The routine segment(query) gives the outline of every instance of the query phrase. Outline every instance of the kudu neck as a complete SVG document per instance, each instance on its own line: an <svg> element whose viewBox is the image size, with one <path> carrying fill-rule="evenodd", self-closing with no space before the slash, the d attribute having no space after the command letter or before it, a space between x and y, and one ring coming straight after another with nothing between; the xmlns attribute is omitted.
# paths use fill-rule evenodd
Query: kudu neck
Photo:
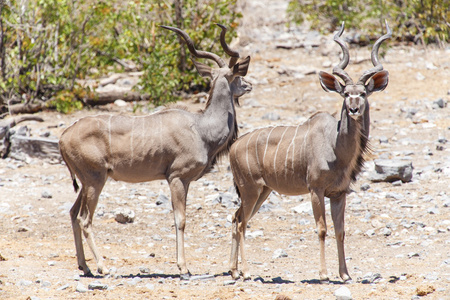
<svg viewBox="0 0 450 300"><path fill-rule="evenodd" d="M203 137L203 140L207 142L213 148L220 148L229 141L232 136L236 134L236 125L235 110L233 100L233 96L228 81L224 78L219 78L213 82L213 83L205 110L199 115L198 129Z"/></svg>
<svg viewBox="0 0 450 300"><path fill-rule="evenodd" d="M351 117L344 103L342 107L341 114L341 120L339 121L337 143L337 147L343 147L346 151L350 151L350 148L356 149L357 147L361 146L365 148L369 135L370 125L370 121L369 104L366 100L365 108L363 114L356 120Z"/></svg>
<svg viewBox="0 0 450 300"><path fill-rule="evenodd" d="M233 96L228 81L224 78L217 78L213 83L211 88L205 109L203 113L205 117L215 116L219 116L225 113L232 112L234 115L234 109Z"/></svg>

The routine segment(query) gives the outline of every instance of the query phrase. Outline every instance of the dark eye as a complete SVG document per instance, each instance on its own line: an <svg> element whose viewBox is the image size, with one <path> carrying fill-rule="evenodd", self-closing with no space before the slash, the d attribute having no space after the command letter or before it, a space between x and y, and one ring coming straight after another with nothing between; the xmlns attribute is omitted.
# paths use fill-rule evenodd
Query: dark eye
<svg viewBox="0 0 450 300"><path fill-rule="evenodd" d="M345 97L349 97L349 93L347 92L345 92L344 95Z"/></svg>
<svg viewBox="0 0 450 300"><path fill-rule="evenodd" d="M366 97L366 93L361 93L361 97L365 98Z"/></svg>

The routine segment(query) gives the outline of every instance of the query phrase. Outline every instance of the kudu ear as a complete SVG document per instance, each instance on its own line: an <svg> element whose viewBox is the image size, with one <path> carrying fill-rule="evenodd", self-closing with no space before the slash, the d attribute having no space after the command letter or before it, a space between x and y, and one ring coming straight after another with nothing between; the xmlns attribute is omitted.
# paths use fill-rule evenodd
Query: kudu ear
<svg viewBox="0 0 450 300"><path fill-rule="evenodd" d="M384 71L377 72L375 75L374 74L366 85L366 89L369 94L373 93L374 92L382 91L387 87L388 83L388 78L389 74L388 71L382 70Z"/></svg>
<svg viewBox="0 0 450 300"><path fill-rule="evenodd" d="M250 60L250 56L247 56L247 57L243 59L237 63L233 66L233 75L236 76L244 76L247 74L249 66Z"/></svg>
<svg viewBox="0 0 450 300"><path fill-rule="evenodd" d="M199 73L202 77L208 77L212 79L213 75L212 74L212 68L209 66L205 64L198 62L194 60L192 60L194 64L194 65Z"/></svg>
<svg viewBox="0 0 450 300"><path fill-rule="evenodd" d="M319 77L322 88L327 92L338 92L336 93L342 94L344 87L334 76L326 72L321 71L319 74Z"/></svg>

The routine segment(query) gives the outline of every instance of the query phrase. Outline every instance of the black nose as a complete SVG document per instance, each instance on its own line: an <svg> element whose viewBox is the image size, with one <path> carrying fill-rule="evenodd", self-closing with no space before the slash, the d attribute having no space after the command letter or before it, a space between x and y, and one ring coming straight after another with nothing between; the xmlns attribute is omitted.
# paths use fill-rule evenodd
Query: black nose
<svg viewBox="0 0 450 300"><path fill-rule="evenodd" d="M352 114L356 114L359 110L358 108L349 108L349 109Z"/></svg>

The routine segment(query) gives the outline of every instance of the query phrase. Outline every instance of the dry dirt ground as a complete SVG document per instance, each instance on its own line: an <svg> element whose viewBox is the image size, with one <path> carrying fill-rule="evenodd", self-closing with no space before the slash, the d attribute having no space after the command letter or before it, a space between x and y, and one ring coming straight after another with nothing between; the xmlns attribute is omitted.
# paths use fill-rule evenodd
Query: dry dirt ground
<svg viewBox="0 0 450 300"><path fill-rule="evenodd" d="M194 277L189 281L180 281L176 264L174 223L169 204L155 205L159 195L170 196L167 183L162 181L138 184L108 181L104 189L94 219L96 242L109 267L113 271L111 276L84 277L77 267L72 231L68 211L76 198L67 169L63 164L36 159L21 161L7 159L0 162L0 298L29 299L105 298L110 299L274 299L280 294L295 299L335 299L334 292L343 285L339 278L334 232L329 212L326 251L330 283L321 284L318 280L319 265L318 244L313 217L309 211L297 213L292 208L309 201L309 195L293 197L273 194L264 208L250 221L246 246L253 280L232 282L228 274L231 234L229 218L237 208L236 204L214 201L220 194L231 195L236 200L226 159L211 173L192 183L188 196L186 238L186 255L188 266ZM371 96L371 142L374 151L366 167L370 171L376 158L412 160L414 170L413 181L399 185L370 182L366 173L361 174L348 198L346 214L346 246L347 263L354 283L346 285L354 299L412 299L420 291L429 294L424 299L450 299L450 207L448 187L450 183L450 145L442 142L450 136L449 107L439 108L434 102L439 99L449 101L450 51L397 44L390 41L382 64L390 73L390 83L385 91ZM330 36L320 38L323 46L297 48L289 50L276 48L270 35L273 28L286 29L269 18L266 25L262 20L246 32L243 26L239 47L252 56L248 78L253 84L253 91L242 99L237 114L241 134L257 127L278 124L299 124L318 109L336 113L342 104L340 96L325 93L320 87L317 74L319 70L330 71L338 59L339 47L333 45L328 52ZM110 105L64 115L54 112L39 112L45 123L26 123L34 136L47 130L56 138L70 124L81 117L102 112L130 114L132 103L125 107ZM355 48L350 51L352 61L346 70L355 78L370 66L369 62L351 63L369 57L370 48ZM119 208L130 208L136 215L134 223L120 224L114 220L113 212ZM89 287L94 281L108 286L107 290L76 291L77 286ZM262 11L269 0L260 5L249 1L244 10ZM187 99L183 104L195 111L204 105ZM89 265L93 271L97 268L89 250L85 244ZM274 259L276 249L283 249L287 256ZM280 116L279 121L262 118L269 113ZM250 33L261 34L261 40L252 39ZM280 11L283 6L265 8ZM369 188L363 192L360 186L369 184Z"/></svg>

